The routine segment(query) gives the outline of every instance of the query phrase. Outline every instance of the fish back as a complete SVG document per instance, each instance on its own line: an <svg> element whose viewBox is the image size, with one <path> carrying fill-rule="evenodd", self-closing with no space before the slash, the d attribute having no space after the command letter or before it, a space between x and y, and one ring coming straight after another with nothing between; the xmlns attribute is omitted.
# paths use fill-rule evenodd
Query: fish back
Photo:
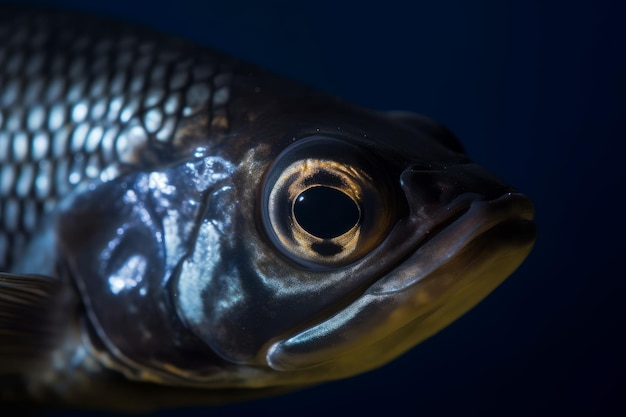
<svg viewBox="0 0 626 417"><path fill-rule="evenodd" d="M99 179L110 180L129 167L154 165L183 152L191 140L181 127L188 121L200 117L206 130L227 129L226 104L228 96L228 74L223 71L230 61L218 53L148 30L95 17L84 20L84 16L52 11L26 12L19 8L3 6L0 10L0 270L10 270L45 215L53 210L58 200L80 185Z"/></svg>

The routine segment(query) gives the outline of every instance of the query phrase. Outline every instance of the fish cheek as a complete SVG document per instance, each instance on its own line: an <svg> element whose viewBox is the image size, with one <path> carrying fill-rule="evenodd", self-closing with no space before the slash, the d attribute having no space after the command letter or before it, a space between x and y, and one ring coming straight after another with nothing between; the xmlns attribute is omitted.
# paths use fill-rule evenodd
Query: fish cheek
<svg viewBox="0 0 626 417"><path fill-rule="evenodd" d="M60 244L60 256L77 284L86 308L89 322L108 352L134 369L138 367L169 371L168 364L180 369L198 370L203 366L215 365L215 355L184 326L177 313L174 299L178 296L171 286L180 270L183 260L188 259L192 251L199 224L205 224L202 217L206 208L212 208L210 197L224 192L230 188L225 184L232 167L225 161L206 158L150 172L136 172L96 186L65 202L56 228Z"/></svg>
<svg viewBox="0 0 626 417"><path fill-rule="evenodd" d="M244 284L239 270L237 258L227 254L225 247L231 245L233 240L232 231L234 226L231 219L222 218L216 211L221 208L234 207L233 205L215 203L215 199L211 200L215 210L209 208L198 230L193 251L181 264L180 269L172 285L177 312L188 328L208 345L220 356L230 361L238 362L244 359L233 349L227 349L220 343L220 339L233 339L230 329L241 327L241 323L235 323L236 319L230 312L244 309L249 303L248 294L244 289ZM237 346L246 342L238 339ZM228 234L223 233L222 229L229 230Z"/></svg>
<svg viewBox="0 0 626 417"><path fill-rule="evenodd" d="M129 189L125 189L114 181L100 186L93 191L80 195L59 216L57 227L63 261L68 264L69 270L79 289L85 306L89 323L109 351L119 351L128 356L141 355L150 355L148 346L137 345L135 335L149 333L152 317L156 317L156 311L146 311L146 299L153 294L153 286L161 280L165 272L163 245L154 237L162 235L159 225L149 220L154 217L147 207L128 200Z"/></svg>
<svg viewBox="0 0 626 417"><path fill-rule="evenodd" d="M258 233L254 224L254 204L249 201L254 197L245 192L252 185L246 183L250 180L246 174L244 179L234 179L231 185L213 191L210 196L196 235L193 249L181 263L177 276L173 279L172 286L177 313L187 327L219 356L230 363L251 363L261 345L267 341L266 333L270 326L264 319L264 311L268 309L267 303L271 298L269 291L257 274L250 266L256 251L261 250L258 245Z"/></svg>

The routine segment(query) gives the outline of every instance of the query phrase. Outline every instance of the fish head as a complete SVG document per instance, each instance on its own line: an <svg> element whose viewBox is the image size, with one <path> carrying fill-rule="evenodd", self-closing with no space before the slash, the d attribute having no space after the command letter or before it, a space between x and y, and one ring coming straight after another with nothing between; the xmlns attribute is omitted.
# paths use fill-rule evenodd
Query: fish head
<svg viewBox="0 0 626 417"><path fill-rule="evenodd" d="M134 171L86 190L66 202L57 228L63 256L86 305L86 325L94 350L106 353L106 363L133 379L145 378L170 384L218 387L247 387L303 385L350 376L385 364L449 324L480 301L517 268L530 251L534 241L533 206L529 199L468 158L454 135L431 119L416 114L365 110L321 94L284 93L279 99L252 84L249 94L235 94L229 108L229 130L211 146L197 147L190 158L161 168Z"/></svg>
<svg viewBox="0 0 626 417"><path fill-rule="evenodd" d="M529 199L469 159L452 133L427 117L410 113L368 111L326 98L316 101L312 96L304 102L298 98L263 112L256 106L239 106L256 109L255 113L240 116L250 124L238 132L240 143L248 143L232 180L232 198L220 206L236 208L228 218L229 243L221 246L220 263L201 264L205 272L192 279L178 276L178 312L190 328L227 362L265 369L273 383L307 383L353 375L388 362L453 321L487 295L523 261L534 243L533 206ZM209 232L196 243L206 247L213 238ZM196 279L205 283L201 292L189 289L199 288Z"/></svg>

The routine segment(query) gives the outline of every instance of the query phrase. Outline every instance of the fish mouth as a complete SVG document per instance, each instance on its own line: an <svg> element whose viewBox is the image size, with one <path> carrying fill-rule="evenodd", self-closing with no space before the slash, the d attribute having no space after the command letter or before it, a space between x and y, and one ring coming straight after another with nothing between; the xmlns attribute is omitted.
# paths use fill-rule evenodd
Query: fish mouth
<svg viewBox="0 0 626 417"><path fill-rule="evenodd" d="M306 374L307 381L328 379L328 374L341 378L381 366L395 358L451 323L483 299L519 266L531 250L535 240L534 208L530 200L521 193L508 192L492 200L459 198L466 201L456 205L438 231L419 243L417 247L384 276L376 281L344 309L288 338L274 342L266 351L265 360L269 367L278 371L298 371Z"/></svg>

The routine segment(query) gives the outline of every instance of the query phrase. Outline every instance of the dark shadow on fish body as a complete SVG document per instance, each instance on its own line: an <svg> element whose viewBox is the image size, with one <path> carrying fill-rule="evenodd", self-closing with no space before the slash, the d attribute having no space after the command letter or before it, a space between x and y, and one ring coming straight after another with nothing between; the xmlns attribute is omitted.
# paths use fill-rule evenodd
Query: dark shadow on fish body
<svg viewBox="0 0 626 417"><path fill-rule="evenodd" d="M2 390L3 402L33 400L63 405L136 411L183 405L206 404L257 397L350 376L384 365L456 319L486 296L522 262L534 244L533 206L525 196L470 160L450 132L425 116L366 110L200 46L140 28L93 17L6 8L0 17L0 50L5 57L0 105L5 122L2 137L2 240L11 243L3 249L0 306L10 311L33 302L37 307L26 322L27 331L5 319L0 374L20 374ZM326 193L330 212L350 207L350 222L326 231L326 218L304 219L297 201L317 191ZM64 319L51 324L44 344L35 324L57 305L59 294L44 287L53 281L71 295ZM23 288L40 287L34 299ZM21 346L33 349L17 354Z"/></svg>

